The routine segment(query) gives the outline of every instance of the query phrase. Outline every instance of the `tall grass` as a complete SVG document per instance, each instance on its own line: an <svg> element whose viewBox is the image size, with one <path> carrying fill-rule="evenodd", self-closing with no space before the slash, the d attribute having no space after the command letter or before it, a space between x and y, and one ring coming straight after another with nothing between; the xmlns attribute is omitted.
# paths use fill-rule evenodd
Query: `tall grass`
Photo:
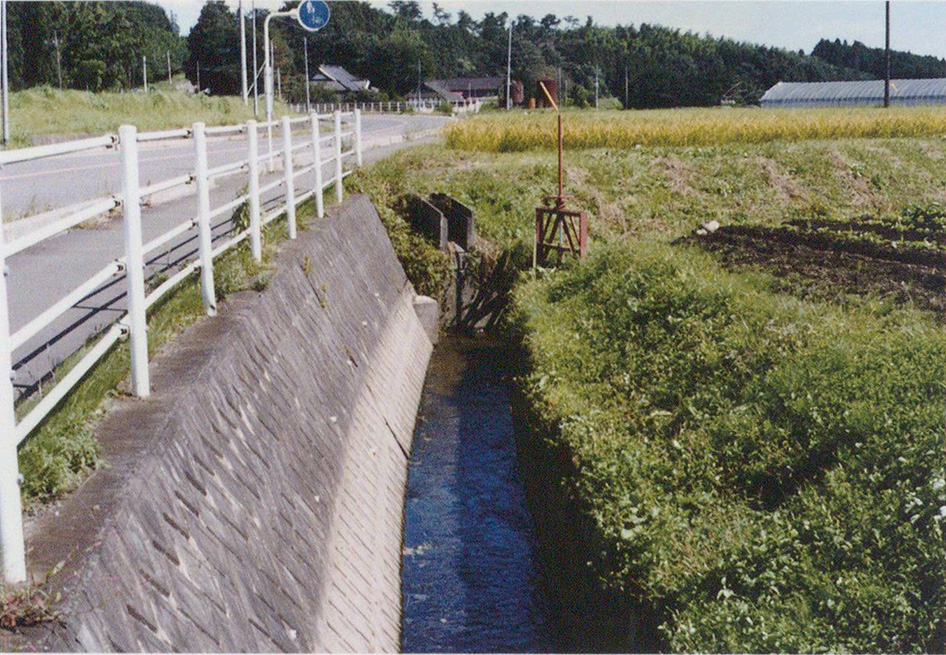
<svg viewBox="0 0 946 655"><path fill-rule="evenodd" d="M946 135L946 112L936 107L899 107L886 110L881 108L769 109L750 108L736 109L699 109L597 112L575 111L565 113L565 144L568 149L604 148L631 148L637 146L701 146L743 143L789 142L822 139L917 137ZM494 152L509 152L556 149L556 116L548 111L527 114L491 114L457 122L446 130L447 145L455 149Z"/></svg>
<svg viewBox="0 0 946 655"><path fill-rule="evenodd" d="M11 94L10 100L12 137L16 145L30 145L31 137L49 134L99 134L113 131L123 124L134 124L144 131L188 126L199 120L214 125L242 122L253 117L252 105L245 105L239 97L197 95L176 91L159 90L148 93L122 93L110 92L94 93L72 90L61 91L47 87L39 87ZM277 116L288 110L285 106L277 103Z"/></svg>

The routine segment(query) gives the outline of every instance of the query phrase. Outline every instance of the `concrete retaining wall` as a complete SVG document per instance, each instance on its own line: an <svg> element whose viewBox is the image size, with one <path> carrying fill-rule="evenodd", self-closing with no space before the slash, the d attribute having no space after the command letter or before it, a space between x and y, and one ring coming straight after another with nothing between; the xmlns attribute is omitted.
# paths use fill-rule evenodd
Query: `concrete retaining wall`
<svg viewBox="0 0 946 655"><path fill-rule="evenodd" d="M53 515L45 516L31 530L29 560L36 572L66 562L51 582L64 590L63 620L38 645L55 650L209 651L397 651L400 623L400 560L403 499L411 437L431 346L413 307L414 295L372 206L365 197L355 197L280 253L277 272L265 292L235 295L217 318L199 321L153 363L154 398L145 401L121 400L98 429L111 467L98 472Z"/></svg>

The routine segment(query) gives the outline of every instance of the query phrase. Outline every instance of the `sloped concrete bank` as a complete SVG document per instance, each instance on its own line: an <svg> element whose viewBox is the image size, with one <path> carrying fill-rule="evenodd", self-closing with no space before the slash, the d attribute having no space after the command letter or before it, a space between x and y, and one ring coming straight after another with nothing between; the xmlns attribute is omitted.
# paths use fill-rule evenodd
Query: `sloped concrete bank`
<svg viewBox="0 0 946 655"><path fill-rule="evenodd" d="M220 316L198 322L153 362L154 397L146 401L121 400L98 428L109 467L98 472L53 515L46 516L31 529L29 563L37 573L66 562L50 583L63 591L62 621L39 636L38 646L53 650L204 651L396 651L399 645L401 544L403 496L415 417L432 344L414 309L417 300L372 205L357 195L294 242L285 242L274 277L263 293L243 293L228 300Z"/></svg>

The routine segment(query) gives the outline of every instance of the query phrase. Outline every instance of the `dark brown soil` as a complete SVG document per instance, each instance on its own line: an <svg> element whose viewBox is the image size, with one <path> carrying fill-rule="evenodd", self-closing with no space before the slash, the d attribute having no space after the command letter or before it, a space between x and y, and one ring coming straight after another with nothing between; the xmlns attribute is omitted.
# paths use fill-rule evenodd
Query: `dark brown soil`
<svg viewBox="0 0 946 655"><path fill-rule="evenodd" d="M780 227L738 226L723 227L711 234L690 236L681 240L715 253L726 267L759 269L773 274L786 289L800 295L836 300L852 295L877 297L934 311L946 319L946 256L934 247L926 249L895 242L879 243L847 240L844 235L875 230L859 222L813 221L793 221ZM946 242L946 232L927 237L931 243Z"/></svg>

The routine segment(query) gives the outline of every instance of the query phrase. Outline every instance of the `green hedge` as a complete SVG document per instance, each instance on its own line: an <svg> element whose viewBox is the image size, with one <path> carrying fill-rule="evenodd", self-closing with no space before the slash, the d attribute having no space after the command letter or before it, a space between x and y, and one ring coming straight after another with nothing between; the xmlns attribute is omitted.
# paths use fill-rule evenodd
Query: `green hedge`
<svg viewBox="0 0 946 655"><path fill-rule="evenodd" d="M708 255L647 241L604 246L586 264L519 285L514 296L514 323L529 365L520 383L535 424L548 426L549 444L570 454L575 471L563 483L593 524L596 540L583 553L603 587L659 608L664 647L676 651L812 651L897 652L942 650L946 639L946 434L946 337L941 326L916 312L873 313L802 301L770 291L768 277L723 272Z"/></svg>

